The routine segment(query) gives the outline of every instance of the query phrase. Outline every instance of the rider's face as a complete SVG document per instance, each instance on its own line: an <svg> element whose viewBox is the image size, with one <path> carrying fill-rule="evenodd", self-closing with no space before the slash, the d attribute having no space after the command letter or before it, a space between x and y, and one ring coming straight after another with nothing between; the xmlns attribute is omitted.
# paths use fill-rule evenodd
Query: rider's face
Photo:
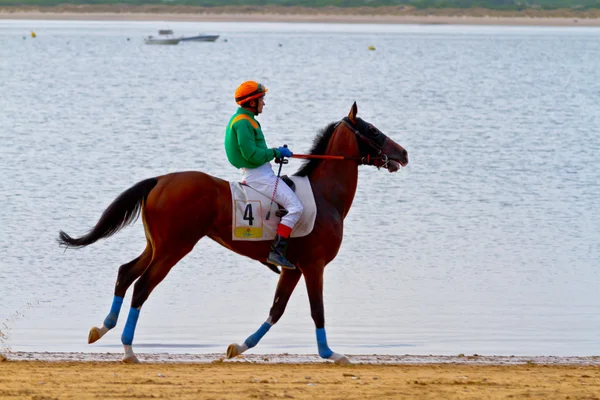
<svg viewBox="0 0 600 400"><path fill-rule="evenodd" d="M264 105L265 105L264 99L264 95L263 97L260 97L257 101L257 114L258 114L262 113Z"/></svg>

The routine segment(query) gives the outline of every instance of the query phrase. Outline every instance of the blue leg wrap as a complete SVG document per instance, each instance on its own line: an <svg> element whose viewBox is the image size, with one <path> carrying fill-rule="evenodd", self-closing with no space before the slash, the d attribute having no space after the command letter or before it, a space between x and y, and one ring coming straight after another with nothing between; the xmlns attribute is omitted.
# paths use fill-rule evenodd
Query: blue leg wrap
<svg viewBox="0 0 600 400"><path fill-rule="evenodd" d="M117 322L121 307L123 301L123 297L114 296L113 302L110 311L108 315L105 319L103 323L106 328L111 329L115 327Z"/></svg>
<svg viewBox="0 0 600 400"><path fill-rule="evenodd" d="M247 347L250 348L255 347L262 338L269 330L272 326L272 325L267 322L264 322L256 332L248 337L244 342Z"/></svg>
<svg viewBox="0 0 600 400"><path fill-rule="evenodd" d="M129 314L127 320L121 339L122 343L125 345L131 345L133 340L136 326L140 313L140 309L130 308Z"/></svg>
<svg viewBox="0 0 600 400"><path fill-rule="evenodd" d="M328 347L325 328L318 328L320 329L316 329L316 333L318 349L319 355L323 358L329 358L333 353L333 351Z"/></svg>

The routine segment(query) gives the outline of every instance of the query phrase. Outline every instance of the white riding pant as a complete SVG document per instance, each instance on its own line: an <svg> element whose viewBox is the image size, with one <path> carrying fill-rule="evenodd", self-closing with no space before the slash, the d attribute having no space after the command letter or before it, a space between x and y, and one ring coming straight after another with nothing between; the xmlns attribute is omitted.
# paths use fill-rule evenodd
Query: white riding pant
<svg viewBox="0 0 600 400"><path fill-rule="evenodd" d="M261 166L253 169L242 168L243 180L245 183L260 193L271 199L273 195L274 188L277 181L277 177L274 172L270 163L266 163ZM293 228L303 213L303 206L296 195L282 179L279 179L275 196L274 201L284 207L289 213L283 217L280 222L290 228Z"/></svg>

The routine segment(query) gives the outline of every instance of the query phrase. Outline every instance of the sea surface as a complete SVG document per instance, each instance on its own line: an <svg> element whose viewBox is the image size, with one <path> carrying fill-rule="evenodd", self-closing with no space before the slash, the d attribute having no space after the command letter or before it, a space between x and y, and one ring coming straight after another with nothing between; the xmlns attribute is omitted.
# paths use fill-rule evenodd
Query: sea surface
<svg viewBox="0 0 600 400"><path fill-rule="evenodd" d="M324 294L328 339L332 350L347 354L417 355L588 356L600 353L600 28L410 25L29 21L0 21L0 346L0 351L121 353L120 337L131 297L129 291L117 328L94 345L87 345L88 328L101 324L110 307L118 266L140 255L145 243L141 221L110 238L80 250L60 248L55 240L60 229L77 236L91 228L112 199L141 179L176 171L199 170L230 180L239 180L239 172L228 164L223 147L224 128L236 107L232 97L237 84L252 78L269 87L264 113L259 117L270 146L288 145L293 152L307 153L318 130L344 117L356 100L360 114L408 150L411 164L394 174L361 166L355 201L345 223L344 243L337 257L326 269ZM206 238L176 266L143 306L133 347L145 353L199 354L224 352L230 343L240 343L267 319L278 277L262 265L230 252ZM314 354L318 351L304 282L299 284L282 319L250 353ZM216 43L181 43L176 46L147 46L142 40L160 29L172 29L177 36L211 32L221 35ZM302 163L292 159L283 172L292 174Z"/></svg>

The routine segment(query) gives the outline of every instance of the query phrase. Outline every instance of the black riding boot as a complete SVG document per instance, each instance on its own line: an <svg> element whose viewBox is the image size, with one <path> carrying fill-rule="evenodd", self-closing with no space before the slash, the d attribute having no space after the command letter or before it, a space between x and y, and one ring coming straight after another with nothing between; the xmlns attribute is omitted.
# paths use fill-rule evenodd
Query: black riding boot
<svg viewBox="0 0 600 400"><path fill-rule="evenodd" d="M271 247L271 251L268 257L267 262L274 265L280 266L283 268L292 270L296 269L295 265L294 265L287 260L286 256L288 241L289 240L279 235L277 235Z"/></svg>

